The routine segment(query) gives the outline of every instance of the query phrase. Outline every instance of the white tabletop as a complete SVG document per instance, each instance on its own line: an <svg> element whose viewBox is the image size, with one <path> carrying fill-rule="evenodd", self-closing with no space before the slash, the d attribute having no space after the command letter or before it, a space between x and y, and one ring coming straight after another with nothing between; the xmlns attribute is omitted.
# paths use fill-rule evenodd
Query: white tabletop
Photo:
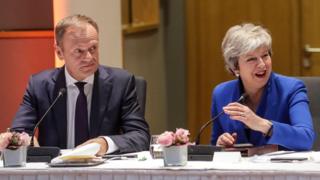
<svg viewBox="0 0 320 180"><path fill-rule="evenodd" d="M317 158L319 153L312 152L302 153L296 153L289 155L294 157L303 156L307 156L309 160L302 162L280 163L271 163L268 159L269 157L262 156L247 158L243 158L238 162L234 163L207 161L189 161L185 167L164 167L162 159L151 159L148 152L143 152L138 154L140 159L118 160L107 161L103 164L91 167L75 167L53 168L44 163L27 163L27 167L15 168L6 168L0 167L0 180L16 180L24 179L29 180L34 179L49 180L70 180L83 180L88 179L92 180L111 179L192 179L275 179L320 179L320 163ZM145 156L146 160L142 157Z"/></svg>

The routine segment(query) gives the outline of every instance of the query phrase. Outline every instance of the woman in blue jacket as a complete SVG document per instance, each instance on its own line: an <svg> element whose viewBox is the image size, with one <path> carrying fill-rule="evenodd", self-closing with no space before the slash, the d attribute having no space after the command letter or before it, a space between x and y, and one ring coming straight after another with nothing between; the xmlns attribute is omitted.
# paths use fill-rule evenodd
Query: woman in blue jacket
<svg viewBox="0 0 320 180"><path fill-rule="evenodd" d="M309 102L305 86L302 81L293 78L280 75L272 72L272 62L271 58L272 50L272 40L270 35L265 28L251 24L243 24L231 27L227 32L222 43L222 49L226 67L228 71L235 75L237 79L219 84L213 91L212 102L212 117L215 117L219 112L224 111L224 114L214 121L212 134L211 143L222 146L231 146L236 143L250 143L256 146L271 144L279 145L281 148L293 150L311 150L315 137L312 120L309 108ZM244 101L241 103L235 102L244 94L246 94Z"/></svg>

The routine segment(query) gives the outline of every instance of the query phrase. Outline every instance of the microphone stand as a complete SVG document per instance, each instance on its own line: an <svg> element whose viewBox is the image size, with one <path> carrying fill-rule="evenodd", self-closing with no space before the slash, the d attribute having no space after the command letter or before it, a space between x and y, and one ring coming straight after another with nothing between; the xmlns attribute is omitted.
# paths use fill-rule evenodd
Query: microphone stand
<svg viewBox="0 0 320 180"><path fill-rule="evenodd" d="M207 126L212 123L223 114L224 114L224 111L221 111L220 113L213 118L208 121L201 127L197 136L195 140L195 145L192 145L188 146L188 160L193 160L198 161L196 160L208 161L212 161L213 155L213 153L217 151L221 151L222 147L218 146L208 145L199 145L200 141L200 138L202 133ZM248 95L245 93L240 96L240 98L235 102L242 103L246 99Z"/></svg>
<svg viewBox="0 0 320 180"><path fill-rule="evenodd" d="M213 122L225 112L223 111L222 111L212 119L207 122L201 127L199 132L195 140L195 144L198 145L199 145L200 141L200 137L202 133L207 126Z"/></svg>
<svg viewBox="0 0 320 180"><path fill-rule="evenodd" d="M27 156L27 162L50 162L52 158L53 158L59 155L60 151L60 148L56 147L48 147L50 146L42 147L34 147L34 138L36 130L41 123L47 115L50 110L51 110L58 100L66 91L66 89L65 88L61 88L59 91L58 96L54 99L53 103L52 103L44 114L36 124L33 130L31 138L30 145L28 149Z"/></svg>
<svg viewBox="0 0 320 180"><path fill-rule="evenodd" d="M59 94L58 95L53 102L49 107L42 117L41 118L37 123L34 128L32 134L30 144L30 146L34 147L34 138L36 130L41 123L48 113L56 103L57 101L65 92L66 91L65 88L61 88L59 91Z"/></svg>

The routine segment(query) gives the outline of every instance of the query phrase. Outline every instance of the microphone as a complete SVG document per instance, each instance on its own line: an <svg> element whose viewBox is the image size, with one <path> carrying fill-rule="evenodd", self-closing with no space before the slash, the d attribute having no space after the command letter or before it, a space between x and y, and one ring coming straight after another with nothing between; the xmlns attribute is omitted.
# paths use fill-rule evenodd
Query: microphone
<svg viewBox="0 0 320 180"><path fill-rule="evenodd" d="M220 113L211 119L207 122L201 127L199 132L195 140L195 145L189 145L188 148L188 160L191 161L212 161L213 155L213 153L217 151L221 151L222 148L220 146L204 145L199 145L200 139L200 137L202 133L207 126L212 123L224 113L224 111L221 111ZM249 96L245 93L241 95L241 96L236 102L241 103L245 102L243 101Z"/></svg>
<svg viewBox="0 0 320 180"><path fill-rule="evenodd" d="M53 102L47 110L40 119L35 126L31 135L32 135L31 137L30 146L34 146L34 138L36 130L41 123L44 119L48 113L49 111L50 113L50 111L56 103L59 98L66 92L66 89L65 88L61 88L59 91L58 95L57 96L54 100Z"/></svg>
<svg viewBox="0 0 320 180"><path fill-rule="evenodd" d="M221 111L220 113L213 118L208 121L201 127L199 132L195 140L195 144L198 145L200 142L200 137L204 130L208 125L212 123L223 114L224 114L224 111ZM242 104L248 96L246 93L243 93L240 97L236 102L237 102Z"/></svg>
<svg viewBox="0 0 320 180"><path fill-rule="evenodd" d="M27 155L27 162L50 162L52 158L53 158L59 155L60 151L60 148L56 147L34 147L34 138L36 130L41 123L50 111L54 106L59 99L59 98L65 94L66 90L65 88L61 88L57 96L47 110L36 124L31 135L30 147L28 148Z"/></svg>

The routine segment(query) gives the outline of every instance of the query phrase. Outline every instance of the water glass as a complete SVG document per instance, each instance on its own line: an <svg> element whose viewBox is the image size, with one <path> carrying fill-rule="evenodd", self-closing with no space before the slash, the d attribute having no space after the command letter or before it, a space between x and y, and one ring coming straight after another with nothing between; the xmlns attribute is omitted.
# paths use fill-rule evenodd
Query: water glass
<svg viewBox="0 0 320 180"><path fill-rule="evenodd" d="M154 159L162 158L163 157L162 148L158 143L157 145L157 140L159 136L160 135L152 135L151 137L149 150L152 157Z"/></svg>

